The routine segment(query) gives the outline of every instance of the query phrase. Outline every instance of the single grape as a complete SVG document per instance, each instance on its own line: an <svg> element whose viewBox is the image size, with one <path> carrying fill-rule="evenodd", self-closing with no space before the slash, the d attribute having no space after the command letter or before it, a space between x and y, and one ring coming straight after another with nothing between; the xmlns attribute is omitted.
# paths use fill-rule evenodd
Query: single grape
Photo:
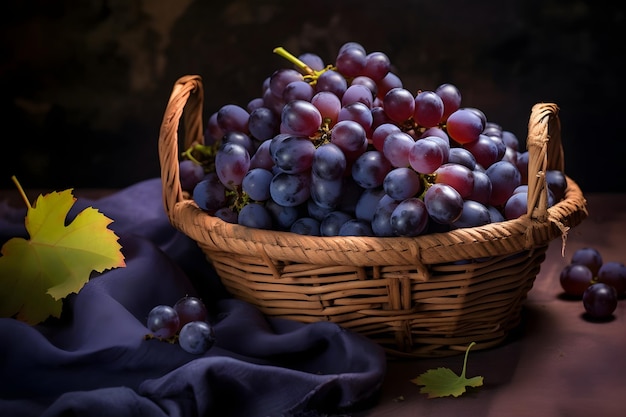
<svg viewBox="0 0 626 417"><path fill-rule="evenodd" d="M342 225L348 221L354 219L351 215L345 212L339 211L332 211L325 216L321 222L319 228L321 236L338 236Z"/></svg>
<svg viewBox="0 0 626 417"><path fill-rule="evenodd" d="M361 219L366 220L371 222L375 211L382 197L386 195L383 187L378 187L376 188L365 189L359 198L356 204L355 211L355 217Z"/></svg>
<svg viewBox="0 0 626 417"><path fill-rule="evenodd" d="M371 103L370 107L374 106L375 99L377 95L378 89L376 82L371 78L365 75L361 75L354 78L350 84L352 87L357 85L366 87L370 92L371 96L369 102Z"/></svg>
<svg viewBox="0 0 626 417"><path fill-rule="evenodd" d="M413 95L409 90L402 88L393 88L383 97L383 108L390 119L396 122L401 123L407 120L413 116L415 108L415 100Z"/></svg>
<svg viewBox="0 0 626 417"><path fill-rule="evenodd" d="M274 166L274 162L271 155L270 150L270 146L272 142L271 138L262 142L258 147L255 153L251 156L250 161L249 169L262 168L267 170L271 170Z"/></svg>
<svg viewBox="0 0 626 417"><path fill-rule="evenodd" d="M304 78L302 74L294 69L288 68L282 68L277 70L270 76L268 90L274 97L278 98L282 101L283 94L286 86L292 82L297 81L303 81Z"/></svg>
<svg viewBox="0 0 626 417"><path fill-rule="evenodd" d="M411 237L420 235L424 232L428 223L428 213L424 202L418 198L409 198L399 203L392 212L389 219L392 231L393 231L394 235Z"/></svg>
<svg viewBox="0 0 626 417"><path fill-rule="evenodd" d="M204 169L201 165L191 160L186 159L179 162L179 171L181 187L184 191L192 192L195 186L203 179L205 174Z"/></svg>
<svg viewBox="0 0 626 417"><path fill-rule="evenodd" d="M521 175L516 166L509 162L505 161L498 161L487 168L485 172L490 179L492 184L492 191L490 200L490 204L496 206L504 204L512 194L514 189L521 184Z"/></svg>
<svg viewBox="0 0 626 417"><path fill-rule="evenodd" d="M409 163L412 168L418 172L425 174L429 174L435 172L444 162L448 160L449 148L439 142L437 137L427 137L416 140L409 152Z"/></svg>
<svg viewBox="0 0 626 417"><path fill-rule="evenodd" d="M243 146L233 143L226 143L221 145L215 156L215 166L216 172L221 182L229 189L234 189L241 184L243 178L249 169L250 163L250 157L248 152Z"/></svg>
<svg viewBox="0 0 626 417"><path fill-rule="evenodd" d="M278 133L279 120L275 113L269 108L261 106L251 111L248 125L250 133L258 140L262 141L270 139Z"/></svg>
<svg viewBox="0 0 626 417"><path fill-rule="evenodd" d="M271 199L270 199L265 202L265 207L268 212L272 218L272 223L276 229L281 230L289 230L291 226L300 216L300 210L296 207L289 207L280 205Z"/></svg>
<svg viewBox="0 0 626 417"><path fill-rule="evenodd" d="M341 178L345 172L347 163L345 155L341 149L336 145L332 143L325 143L317 148L314 153L312 164L312 172L323 179L330 180Z"/></svg>
<svg viewBox="0 0 626 417"><path fill-rule="evenodd" d="M244 133L249 133L248 122L249 124L249 113L243 108L234 104L227 104L220 108L217 113L217 123L221 130L225 132L236 131Z"/></svg>
<svg viewBox="0 0 626 417"><path fill-rule="evenodd" d="M358 185L366 189L376 188L382 185L385 178L392 168L390 162L386 159L382 153L376 150L371 150L364 153L356 159L352 166L352 177Z"/></svg>
<svg viewBox="0 0 626 417"><path fill-rule="evenodd" d="M343 96L341 100L342 106L345 107L351 104L356 103L360 103L364 105L369 109L371 109L373 100L372 91L367 87L363 85L353 84L348 87Z"/></svg>
<svg viewBox="0 0 626 417"><path fill-rule="evenodd" d="M358 47L347 47L341 49L336 58L335 65L338 72L349 78L362 75L366 64L366 54L363 48Z"/></svg>
<svg viewBox="0 0 626 417"><path fill-rule="evenodd" d="M623 263L615 261L610 261L602 264L597 273L597 281L611 286L615 288L619 296L623 296L626 292L626 267Z"/></svg>
<svg viewBox="0 0 626 417"><path fill-rule="evenodd" d="M179 316L173 307L166 305L157 305L149 313L147 319L147 326L154 336L164 338L168 338L174 336L178 332L180 324Z"/></svg>
<svg viewBox="0 0 626 417"><path fill-rule="evenodd" d="M447 131L451 138L460 144L464 144L472 142L478 139L484 128L484 122L478 114L472 110L467 108L461 108L453 113L447 118L446 125Z"/></svg>
<svg viewBox="0 0 626 417"><path fill-rule="evenodd" d="M345 156L359 154L364 152L368 144L365 129L358 123L351 120L344 120L338 122L333 128L331 134L331 142L340 148L347 155Z"/></svg>
<svg viewBox="0 0 626 417"><path fill-rule="evenodd" d="M288 84L283 91L283 95L282 97L284 102L287 103L294 100L299 100L310 101L315 93L314 88L307 81L297 80L299 81L294 81Z"/></svg>
<svg viewBox="0 0 626 417"><path fill-rule="evenodd" d="M374 236L374 232L372 230L370 222L360 219L351 219L346 222L340 227L339 232L339 236Z"/></svg>
<svg viewBox="0 0 626 417"><path fill-rule="evenodd" d="M314 218L308 217L301 217L295 221L290 228L290 232L302 235L316 236L320 236L320 222Z"/></svg>
<svg viewBox="0 0 626 417"><path fill-rule="evenodd" d="M214 215L224 221L228 223L237 224L238 222L238 214L236 211L229 207L223 207L215 211Z"/></svg>
<svg viewBox="0 0 626 417"><path fill-rule="evenodd" d="M206 175L206 177L195 186L192 193L192 197L195 203L202 209L210 213L213 213L219 209L225 207L228 202L226 195L226 188L214 172Z"/></svg>
<svg viewBox="0 0 626 417"><path fill-rule="evenodd" d="M424 195L424 203L430 217L438 223L445 224L451 224L459 219L462 213L464 204L463 199L459 193L451 186L446 184L437 183L429 187Z"/></svg>
<svg viewBox="0 0 626 417"><path fill-rule="evenodd" d="M528 209L527 204L528 194L525 192L516 192L506 201L504 209L504 215L507 220L517 219L521 216L527 213Z"/></svg>
<svg viewBox="0 0 626 417"><path fill-rule="evenodd" d="M323 59L318 55L313 53L307 52L299 55L298 59L299 59L306 64L312 69L318 71L322 70L325 66Z"/></svg>
<svg viewBox="0 0 626 417"><path fill-rule="evenodd" d="M586 289L591 285L593 278L593 274L587 266L579 264L569 264L563 268L560 274L560 284L566 295L577 297L581 297Z"/></svg>
<svg viewBox="0 0 626 417"><path fill-rule="evenodd" d="M382 100L384 100L384 98L389 91L394 88L402 88L403 84L401 80L398 75L394 74L393 72L389 72L377 83L378 87L378 92L377 97Z"/></svg>
<svg viewBox="0 0 626 417"><path fill-rule="evenodd" d="M474 183L473 189L470 195L465 198L479 202L484 205L489 205L491 194L492 187L490 178L483 172L479 171L473 171Z"/></svg>
<svg viewBox="0 0 626 417"><path fill-rule="evenodd" d="M315 85L316 93L323 91L334 93L340 100L348 87L345 77L337 71L331 70L327 70L319 76Z"/></svg>
<svg viewBox="0 0 626 417"><path fill-rule="evenodd" d="M314 144L307 137L299 136L289 136L275 142L275 144L270 146L270 153L275 164L281 171L292 174L308 171L312 166L316 149Z"/></svg>
<svg viewBox="0 0 626 417"><path fill-rule="evenodd" d="M214 345L216 338L214 328L208 323L204 321L193 321L186 324L181 328L178 340L180 347L187 352L193 354L202 354L209 350Z"/></svg>
<svg viewBox="0 0 626 417"><path fill-rule="evenodd" d="M275 175L270 184L270 194L272 199L277 203L284 206L294 207L304 203L310 196L310 175L306 173L290 174L282 172Z"/></svg>
<svg viewBox="0 0 626 417"><path fill-rule="evenodd" d="M463 203L463 208L460 217L451 224L455 228L462 228L482 226L491 223L491 217L488 209L484 204L471 200L465 200Z"/></svg>
<svg viewBox="0 0 626 417"><path fill-rule="evenodd" d="M395 233L392 227L390 219L393 212L399 203L391 198L387 196L388 198L382 197L377 206L373 214L371 222L372 231L374 232L375 236L383 237L394 236Z"/></svg>
<svg viewBox="0 0 626 417"><path fill-rule="evenodd" d="M339 113L342 107L341 101L334 92L322 91L314 95L311 99L311 103L317 108L321 115L323 121L327 121L330 127L334 126L337 122Z"/></svg>
<svg viewBox="0 0 626 417"><path fill-rule="evenodd" d="M408 134L399 130L398 132L393 132L386 137L383 144L383 153L385 156L394 167L409 167L409 154L415 143L415 140Z"/></svg>
<svg viewBox="0 0 626 417"><path fill-rule="evenodd" d="M450 115L460 108L461 100L461 94L458 88L451 84L447 83L443 84L436 88L435 93L440 96L443 102L444 106L444 110L441 119L442 122L445 122Z"/></svg>
<svg viewBox="0 0 626 417"><path fill-rule="evenodd" d="M371 137L373 147L377 150L383 152L384 142L387 136L393 133L397 132L401 132L401 130L396 124L390 123L382 123L373 130Z"/></svg>
<svg viewBox="0 0 626 417"><path fill-rule="evenodd" d="M245 148L249 155L254 154L255 146L253 141L250 136L244 133L236 131L226 132L222 140L222 144L231 143L240 145Z"/></svg>
<svg viewBox="0 0 626 417"><path fill-rule="evenodd" d="M383 183L383 187L387 195L394 199L399 201L416 196L423 190L423 185L419 176L412 168L400 167L392 170L386 175Z"/></svg>
<svg viewBox="0 0 626 417"><path fill-rule="evenodd" d="M598 319L605 319L611 316L617 307L618 297L617 291L612 286L602 283L593 283L585 290L582 296L582 299L585 311L592 317Z"/></svg>
<svg viewBox="0 0 626 417"><path fill-rule="evenodd" d="M549 189L553 192L554 196L555 202L558 202L565 198L565 194L567 187L567 180L565 175L562 171L558 170L546 170L546 182Z"/></svg>
<svg viewBox="0 0 626 417"><path fill-rule="evenodd" d="M497 142L484 134L480 134L476 140L469 143L463 144L463 147L471 152L477 163L486 169L494 163L501 159L502 156L499 153Z"/></svg>
<svg viewBox="0 0 626 417"><path fill-rule="evenodd" d="M600 253L597 249L590 247L585 247L577 250L572 255L570 263L573 264L578 264L586 266L591 272L594 277L598 275L599 270L603 263L603 259Z"/></svg>
<svg viewBox="0 0 626 417"><path fill-rule="evenodd" d="M414 117L414 121L420 126L430 128L438 125L444 113L444 105L443 101L439 95L432 91L423 91L418 93L415 99Z"/></svg>
<svg viewBox="0 0 626 417"><path fill-rule="evenodd" d="M363 74L368 77L377 82L383 79L389 72L391 68L391 64L390 60L388 56L382 52L372 52L366 55L366 60L365 65L363 69Z"/></svg>
<svg viewBox="0 0 626 417"><path fill-rule="evenodd" d="M521 175L520 184L528 184L528 169L529 155L528 151L518 153L515 163L515 165L518 169Z"/></svg>
<svg viewBox="0 0 626 417"><path fill-rule="evenodd" d="M434 171L435 177L435 182L438 184L447 184L456 190L462 198L467 198L473 192L474 186L474 176L473 171L466 167L467 166L451 163L447 163L442 165Z"/></svg>
<svg viewBox="0 0 626 417"><path fill-rule="evenodd" d="M344 189L343 184L344 186L343 178L332 179L328 180L321 178L314 173L311 174L310 189L310 198L318 205L322 207L332 209L336 208L341 200Z"/></svg>
<svg viewBox="0 0 626 417"><path fill-rule="evenodd" d="M348 120L356 122L361 125L367 135L370 136L372 127L373 119L371 109L364 104L360 102L355 102L342 107L338 115L338 122Z"/></svg>
<svg viewBox="0 0 626 417"><path fill-rule="evenodd" d="M273 228L272 219L270 214L261 203L248 203L240 211L238 215L238 224L249 227L269 230Z"/></svg>
<svg viewBox="0 0 626 417"><path fill-rule="evenodd" d="M462 147L453 147L449 149L448 162L450 163L454 163L466 166L468 168L473 171L475 170L477 161L473 154L468 150Z"/></svg>
<svg viewBox="0 0 626 417"><path fill-rule="evenodd" d="M207 308L201 299L193 296L186 296L181 298L174 304L173 309L177 312L179 319L179 326L181 327L190 322L195 321L206 321L208 318Z"/></svg>
<svg viewBox="0 0 626 417"><path fill-rule="evenodd" d="M284 133L292 133L296 135L307 136L311 136L319 130L322 122L322 117L318 109L310 102L302 100L295 100L286 104L283 108L281 115L281 131L288 130Z"/></svg>

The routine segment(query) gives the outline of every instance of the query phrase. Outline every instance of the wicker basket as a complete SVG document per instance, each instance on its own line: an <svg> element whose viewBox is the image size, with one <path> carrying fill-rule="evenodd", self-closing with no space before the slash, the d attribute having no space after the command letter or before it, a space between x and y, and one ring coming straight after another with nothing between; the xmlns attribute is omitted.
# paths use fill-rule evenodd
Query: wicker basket
<svg viewBox="0 0 626 417"><path fill-rule="evenodd" d="M196 241L231 294L256 306L265 314L304 322L331 321L367 336L380 344L393 356L420 357L447 356L463 352L471 341L478 343L474 349L483 349L498 345L520 321L522 305L540 269L548 244L556 238L565 238L568 229L580 223L587 216L586 202L577 184L569 178L565 199L548 209L545 173L547 169L563 169L564 161L556 104L545 103L534 105L530 119L527 145L529 152L529 209L527 214L514 220L412 238L394 237L313 237L284 232L255 229L227 223L202 211L181 188L179 178L179 121L183 119L184 147L203 142L203 86L200 76L183 76L175 83L160 130L159 151L165 209L172 225Z"/></svg>

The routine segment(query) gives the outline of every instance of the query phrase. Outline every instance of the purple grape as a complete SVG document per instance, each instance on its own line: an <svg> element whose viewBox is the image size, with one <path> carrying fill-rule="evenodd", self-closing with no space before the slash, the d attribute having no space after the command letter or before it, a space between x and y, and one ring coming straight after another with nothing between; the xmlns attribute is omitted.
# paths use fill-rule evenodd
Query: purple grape
<svg viewBox="0 0 626 417"><path fill-rule="evenodd" d="M593 283L583 292L582 299L584 308L588 315L596 319L605 319L611 316L617 307L618 297L617 291L612 286L602 283Z"/></svg>
<svg viewBox="0 0 626 417"><path fill-rule="evenodd" d="M559 277L561 286L566 295L574 297L581 297L586 289L591 285L593 278L593 274L587 266L580 264L570 264L565 266L561 272Z"/></svg>
<svg viewBox="0 0 626 417"><path fill-rule="evenodd" d="M603 263L603 259L600 253L597 249L590 247L586 247L576 250L573 254L570 263L575 264L579 264L584 265L589 268L593 277L597 276L599 270Z"/></svg>
<svg viewBox="0 0 626 417"><path fill-rule="evenodd" d="M149 313L147 319L147 326L154 336L164 338L168 338L173 336L178 332L180 324L179 316L173 307L166 305L157 305Z"/></svg>
<svg viewBox="0 0 626 417"><path fill-rule="evenodd" d="M195 321L206 321L208 318L207 308L200 298L190 296L186 296L181 298L174 304L173 309L177 312L179 319L179 326L181 327L190 322Z"/></svg>
<svg viewBox="0 0 626 417"><path fill-rule="evenodd" d="M350 214L340 211L332 211L325 216L321 222L319 228L321 236L338 236L342 225L353 218Z"/></svg>
<svg viewBox="0 0 626 417"><path fill-rule="evenodd" d="M391 214L389 219L392 231L397 236L409 236L407 237L418 236L424 232L428 223L428 213L424 202L418 198L410 198L404 200L397 205Z"/></svg>
<svg viewBox="0 0 626 417"><path fill-rule="evenodd" d="M268 230L272 229L272 217L262 204L258 203L248 203L240 211L238 215L238 224L249 227Z"/></svg>
<svg viewBox="0 0 626 417"><path fill-rule="evenodd" d="M626 292L626 267L623 263L615 261L610 261L602 264L597 273L597 281L610 285L615 288L619 296L623 296Z"/></svg>
<svg viewBox="0 0 626 417"><path fill-rule="evenodd" d="M432 91L422 91L415 96L414 121L420 126L431 128L438 125L444 113L444 105L443 101L439 95Z"/></svg>
<svg viewBox="0 0 626 417"><path fill-rule="evenodd" d="M316 236L320 236L320 225L319 221L313 218L309 217L301 217L295 221L290 228L290 232L302 235Z"/></svg>
<svg viewBox="0 0 626 417"><path fill-rule="evenodd" d="M451 224L459 219L462 213L463 207L463 199L459 193L450 185L437 183L429 187L424 195L424 203L430 217L438 223L445 224Z"/></svg>
<svg viewBox="0 0 626 417"><path fill-rule="evenodd" d="M193 354L203 354L213 346L216 340L214 328L211 325L204 321L193 321L186 324L181 328L178 340L180 347L187 352Z"/></svg>
<svg viewBox="0 0 626 417"><path fill-rule="evenodd" d="M352 166L352 177L358 185L366 189L376 188L382 185L385 178L392 168L392 166L382 153L376 150L372 150L364 153L356 159Z"/></svg>

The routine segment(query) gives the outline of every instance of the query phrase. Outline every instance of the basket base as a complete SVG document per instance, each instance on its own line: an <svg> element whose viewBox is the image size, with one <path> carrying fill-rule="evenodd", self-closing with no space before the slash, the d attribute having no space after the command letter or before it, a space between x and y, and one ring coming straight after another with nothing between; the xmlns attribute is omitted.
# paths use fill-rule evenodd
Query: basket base
<svg viewBox="0 0 626 417"><path fill-rule="evenodd" d="M474 349L491 348L503 342L513 328L519 325L523 302L531 288L545 258L546 246L506 256L426 266L422 268L403 266L375 266L365 267L272 263L273 267L268 267L265 260L231 253L213 251L199 243L227 290L235 297L256 306L265 315L305 322L329 321L366 336L381 345L393 357L440 357L462 354L471 342L476 342Z"/></svg>

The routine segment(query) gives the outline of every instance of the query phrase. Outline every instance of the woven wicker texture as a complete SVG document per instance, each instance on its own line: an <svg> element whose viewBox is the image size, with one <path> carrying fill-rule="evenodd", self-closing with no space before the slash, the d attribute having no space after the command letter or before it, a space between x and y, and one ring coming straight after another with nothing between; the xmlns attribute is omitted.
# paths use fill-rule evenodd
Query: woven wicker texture
<svg viewBox="0 0 626 417"><path fill-rule="evenodd" d="M164 205L171 224L197 242L232 295L256 305L264 314L309 322L328 320L365 335L378 342L393 356L420 357L446 356L463 352L471 341L477 342L475 349L483 349L500 344L519 323L523 304L543 261L548 244L554 239L566 237L568 229L582 222L587 215L585 199L577 184L569 177L565 199L548 209L545 171L551 169L565 169L557 105L549 103L536 104L531 112L527 142L529 153L529 176L528 213L518 219L488 225L408 238L392 237L313 237L284 232L255 229L227 223L202 211L181 189L179 177L179 147L203 142L203 85L200 76L190 75L181 78L175 83L160 129L159 148ZM180 144L179 129L184 137Z"/></svg>

